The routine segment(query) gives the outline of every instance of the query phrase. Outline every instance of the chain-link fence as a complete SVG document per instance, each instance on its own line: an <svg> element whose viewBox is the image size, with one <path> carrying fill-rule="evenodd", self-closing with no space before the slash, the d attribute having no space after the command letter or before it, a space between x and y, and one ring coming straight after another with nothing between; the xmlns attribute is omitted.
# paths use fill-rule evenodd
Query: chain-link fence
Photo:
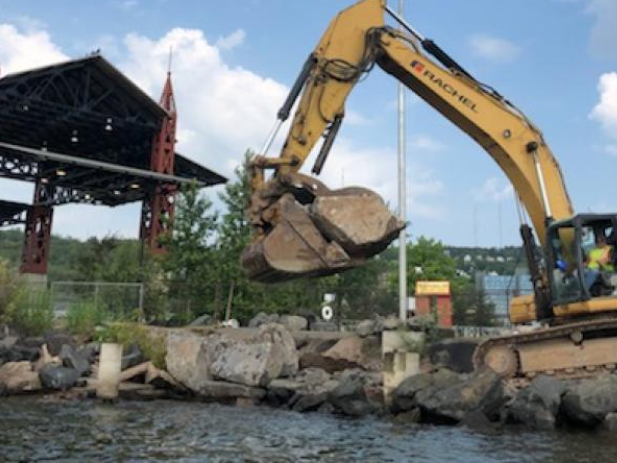
<svg viewBox="0 0 617 463"><path fill-rule="evenodd" d="M144 301L144 285L140 283L89 282L56 281L50 283L50 292L51 304L56 315L60 317L64 316L72 306L90 304L118 318L126 317L138 310L142 312Z"/></svg>

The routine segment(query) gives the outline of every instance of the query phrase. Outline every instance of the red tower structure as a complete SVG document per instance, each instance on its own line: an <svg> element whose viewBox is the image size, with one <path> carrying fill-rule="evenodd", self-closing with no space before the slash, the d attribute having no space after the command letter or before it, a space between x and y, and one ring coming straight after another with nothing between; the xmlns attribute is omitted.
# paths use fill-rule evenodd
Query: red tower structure
<svg viewBox="0 0 617 463"><path fill-rule="evenodd" d="M160 184L151 192L149 197L143 201L141 219L140 236L142 240L154 254L163 254L166 250L160 238L170 235L174 216L174 201L177 188L172 184ZM170 72L168 72L167 78L159 104L166 110L167 114L164 118L160 130L154 137L152 145L151 163L150 167L152 171L165 174L174 175L174 169L177 114Z"/></svg>
<svg viewBox="0 0 617 463"><path fill-rule="evenodd" d="M24 244L22 250L22 260L20 270L21 274L47 275L47 271L50 247L51 243L51 234L53 215L53 208L44 204L49 196L48 186L39 180L35 185L33 204L32 208L28 210L25 227L24 240Z"/></svg>

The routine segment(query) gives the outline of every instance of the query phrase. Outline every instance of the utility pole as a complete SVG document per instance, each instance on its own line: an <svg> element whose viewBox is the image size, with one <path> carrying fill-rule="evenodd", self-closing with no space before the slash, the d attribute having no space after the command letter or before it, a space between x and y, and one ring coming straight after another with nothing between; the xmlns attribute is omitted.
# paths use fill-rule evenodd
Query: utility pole
<svg viewBox="0 0 617 463"><path fill-rule="evenodd" d="M406 154L405 129L405 88L403 84L399 82L398 87L398 177L399 189L398 193L399 211L400 218L405 222L407 221L406 214ZM400 320L404 322L407 320L408 306L407 267L407 247L406 230L404 227L399 234L399 312ZM403 18L404 8L404 0L399 0L398 13ZM403 30L400 26L398 30Z"/></svg>

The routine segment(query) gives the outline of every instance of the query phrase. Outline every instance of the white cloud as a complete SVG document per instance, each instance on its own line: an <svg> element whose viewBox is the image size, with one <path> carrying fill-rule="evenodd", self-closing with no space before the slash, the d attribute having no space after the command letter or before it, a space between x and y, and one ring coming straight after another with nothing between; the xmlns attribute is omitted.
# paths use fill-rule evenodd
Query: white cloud
<svg viewBox="0 0 617 463"><path fill-rule="evenodd" d="M521 54L521 48L512 42L501 38L484 34L474 35L469 41L469 44L474 55L487 60L500 63L506 63L514 61Z"/></svg>
<svg viewBox="0 0 617 463"><path fill-rule="evenodd" d="M48 33L44 30L35 30L29 29L22 31L15 26L10 24L0 24L0 49L1 71L3 75L50 64L68 59L67 55L62 52L58 46L53 43Z"/></svg>
<svg viewBox="0 0 617 463"><path fill-rule="evenodd" d="M611 140L604 148L605 152L612 156L617 156L617 72L610 72L602 75L599 80L598 89L600 99L591 112L589 117L599 123L607 137Z"/></svg>
<svg viewBox="0 0 617 463"><path fill-rule="evenodd" d="M243 44L246 36L246 32L242 29L239 29L228 35L218 38L214 46L220 50L230 50L239 46Z"/></svg>
<svg viewBox="0 0 617 463"><path fill-rule="evenodd" d="M482 186L482 187L474 191L474 196L477 201L501 202L508 199L513 198L514 191L512 184L508 181L495 178L488 178Z"/></svg>
<svg viewBox="0 0 617 463"><path fill-rule="evenodd" d="M229 159L239 160L247 148L258 149L263 142L287 93L287 88L280 83L240 67L232 67L225 63L218 48L209 42L201 30L176 28L156 40L136 34L129 34L125 39L126 57L120 64L121 69L148 93L157 99L162 87L167 68L169 49L173 49L172 76L179 115L178 151L226 175L232 174Z"/></svg>
<svg viewBox="0 0 617 463"><path fill-rule="evenodd" d="M617 141L617 72L610 72L602 75L599 80L598 87L598 91L600 95L600 100L593 109L590 115L591 119L599 122L607 135Z"/></svg>

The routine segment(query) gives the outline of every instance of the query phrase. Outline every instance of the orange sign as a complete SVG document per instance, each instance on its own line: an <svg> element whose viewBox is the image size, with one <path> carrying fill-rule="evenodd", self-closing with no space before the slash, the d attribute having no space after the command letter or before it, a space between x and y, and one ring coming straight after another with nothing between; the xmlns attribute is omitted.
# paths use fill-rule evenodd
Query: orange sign
<svg viewBox="0 0 617 463"><path fill-rule="evenodd" d="M451 294L450 285L450 281L417 281L416 284L415 296L447 296Z"/></svg>

